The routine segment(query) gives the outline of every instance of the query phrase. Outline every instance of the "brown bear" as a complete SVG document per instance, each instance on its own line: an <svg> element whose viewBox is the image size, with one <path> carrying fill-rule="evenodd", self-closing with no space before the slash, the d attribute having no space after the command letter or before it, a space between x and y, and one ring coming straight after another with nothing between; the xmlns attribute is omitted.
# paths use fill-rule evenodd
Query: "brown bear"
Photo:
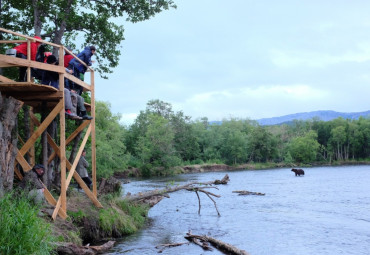
<svg viewBox="0 0 370 255"><path fill-rule="evenodd" d="M291 171L295 173L295 176L300 176L305 174L303 169L297 169L293 168Z"/></svg>

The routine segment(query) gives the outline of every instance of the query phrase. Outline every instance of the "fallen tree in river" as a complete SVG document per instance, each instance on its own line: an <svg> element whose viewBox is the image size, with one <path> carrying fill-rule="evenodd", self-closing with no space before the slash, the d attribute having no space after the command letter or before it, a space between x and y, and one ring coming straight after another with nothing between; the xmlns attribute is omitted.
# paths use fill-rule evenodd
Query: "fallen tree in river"
<svg viewBox="0 0 370 255"><path fill-rule="evenodd" d="M132 202L139 202L148 204L152 207L153 206L163 199L163 197L169 197L169 193L176 192L180 190L185 190L196 193L198 198L199 204L199 208L198 213L200 214L201 207L200 202L199 192L206 194L213 202L217 211L218 215L221 215L218 211L216 203L211 196L216 197L220 197L220 196L205 190L211 188L218 188L210 185L213 185L227 184L230 180L227 174L220 180L205 182L192 182L182 185L167 187L164 189L156 189L151 191L143 192L138 193L133 195L129 193L123 198L127 201Z"/></svg>

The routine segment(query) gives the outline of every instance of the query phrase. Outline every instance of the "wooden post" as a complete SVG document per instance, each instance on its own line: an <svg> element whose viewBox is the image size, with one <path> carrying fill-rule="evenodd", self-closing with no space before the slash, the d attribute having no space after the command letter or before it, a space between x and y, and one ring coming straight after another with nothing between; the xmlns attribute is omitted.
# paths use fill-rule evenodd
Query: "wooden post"
<svg viewBox="0 0 370 255"><path fill-rule="evenodd" d="M59 88L63 93L62 104L63 106L60 112L60 153L61 175L61 206L63 210L63 211L67 211L66 186L66 152L65 131L65 105L64 96L65 98L64 89L64 73L60 73L62 74L59 74ZM63 51L59 48L59 57L61 60L61 56L64 59L63 55ZM62 63L64 62L63 60Z"/></svg>
<svg viewBox="0 0 370 255"><path fill-rule="evenodd" d="M96 119L95 112L95 91L94 76L94 72L92 69L91 74L91 115L93 118L91 121L92 132L91 133L92 161L92 169L93 189L93 193L97 198L97 193L96 174L96 149L95 130L95 117Z"/></svg>
<svg viewBox="0 0 370 255"><path fill-rule="evenodd" d="M29 40L27 40L27 60L30 61L31 59L31 41ZM27 82L30 82L31 78L31 69L28 65L27 70Z"/></svg>

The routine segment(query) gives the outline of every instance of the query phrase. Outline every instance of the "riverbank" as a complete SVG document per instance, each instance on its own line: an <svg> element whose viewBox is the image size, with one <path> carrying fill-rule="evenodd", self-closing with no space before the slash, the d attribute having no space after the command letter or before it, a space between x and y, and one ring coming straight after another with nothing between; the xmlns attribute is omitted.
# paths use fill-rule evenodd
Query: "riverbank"
<svg viewBox="0 0 370 255"><path fill-rule="evenodd" d="M267 169L290 168L296 168L298 167L303 168L321 166L331 166L370 165L370 160L363 160L361 161L345 161L323 162L316 162L308 164L279 163L270 162L264 163L252 163L236 165L216 164L209 163L203 164L198 164L181 166L173 167L172 171L174 175L179 174L195 173L210 172L233 171L234 170L262 170ZM131 177L141 177L141 173L139 168L130 168L123 171L113 173L115 178L123 179Z"/></svg>

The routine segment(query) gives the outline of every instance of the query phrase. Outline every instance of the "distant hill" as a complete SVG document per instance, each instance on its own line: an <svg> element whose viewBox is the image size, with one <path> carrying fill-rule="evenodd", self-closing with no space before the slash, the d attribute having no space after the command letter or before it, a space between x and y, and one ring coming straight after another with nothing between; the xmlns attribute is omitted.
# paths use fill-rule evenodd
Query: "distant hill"
<svg viewBox="0 0 370 255"><path fill-rule="evenodd" d="M277 117L268 118L264 118L256 120L260 125L274 125L292 122L294 120L308 120L313 118L317 118L323 121L328 121L341 117L345 119L358 119L360 116L365 117L370 117L370 111L346 113L333 111L311 111L313 112L308 112L298 113Z"/></svg>

